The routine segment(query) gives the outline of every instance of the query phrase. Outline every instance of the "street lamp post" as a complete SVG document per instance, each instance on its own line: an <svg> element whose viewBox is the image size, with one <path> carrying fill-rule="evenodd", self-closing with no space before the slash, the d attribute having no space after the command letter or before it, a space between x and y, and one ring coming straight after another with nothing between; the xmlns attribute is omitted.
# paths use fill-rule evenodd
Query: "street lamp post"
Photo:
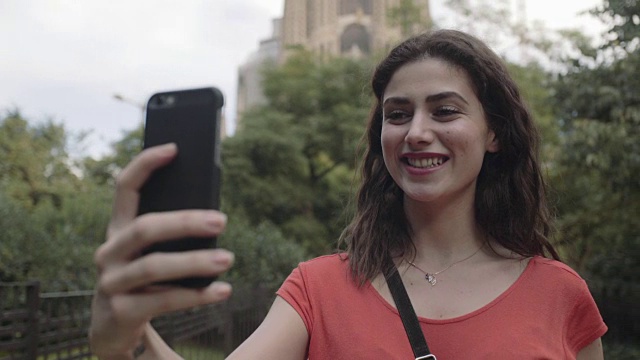
<svg viewBox="0 0 640 360"><path fill-rule="evenodd" d="M146 104L137 102L121 95L122 94L116 93L113 96L114 99L124 103L128 104L137 108L141 111L141 118L140 116L141 123L144 123L146 108Z"/></svg>

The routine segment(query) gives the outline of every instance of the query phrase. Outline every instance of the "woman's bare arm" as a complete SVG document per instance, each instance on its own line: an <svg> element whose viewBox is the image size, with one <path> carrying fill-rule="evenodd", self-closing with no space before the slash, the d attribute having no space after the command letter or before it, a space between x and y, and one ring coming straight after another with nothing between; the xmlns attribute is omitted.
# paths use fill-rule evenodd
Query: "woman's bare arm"
<svg viewBox="0 0 640 360"><path fill-rule="evenodd" d="M309 340L309 336L305 325L300 316L293 307L280 297L277 297L265 319L255 332L243 343L227 358L231 360L238 359L286 360L302 360L307 359L307 349Z"/></svg>
<svg viewBox="0 0 640 360"><path fill-rule="evenodd" d="M603 360L604 358L602 345L601 338L598 338L590 344L583 348L577 355L576 360Z"/></svg>

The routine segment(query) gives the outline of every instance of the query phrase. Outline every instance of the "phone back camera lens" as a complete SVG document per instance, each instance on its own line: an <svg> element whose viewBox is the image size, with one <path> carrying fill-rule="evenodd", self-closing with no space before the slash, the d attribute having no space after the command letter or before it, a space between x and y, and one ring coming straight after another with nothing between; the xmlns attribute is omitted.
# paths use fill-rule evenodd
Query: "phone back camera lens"
<svg viewBox="0 0 640 360"><path fill-rule="evenodd" d="M173 95L161 95L156 97L152 103L155 107L170 107L175 105L176 103L176 97Z"/></svg>

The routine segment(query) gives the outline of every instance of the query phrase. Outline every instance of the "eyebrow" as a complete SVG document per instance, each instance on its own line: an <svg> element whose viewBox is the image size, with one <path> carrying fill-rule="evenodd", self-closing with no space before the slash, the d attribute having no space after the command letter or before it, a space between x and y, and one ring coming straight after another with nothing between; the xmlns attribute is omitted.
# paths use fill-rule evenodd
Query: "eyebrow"
<svg viewBox="0 0 640 360"><path fill-rule="evenodd" d="M456 98L462 101L466 104L469 105L468 101L464 97L458 93L453 91L447 91L427 96L424 102L435 102L443 100L450 98ZM406 104L410 103L409 99L404 97L390 97L383 101L383 106L389 103L398 104Z"/></svg>
<svg viewBox="0 0 640 360"><path fill-rule="evenodd" d="M462 101L466 104L468 105L469 104L465 98L463 96L456 92L452 91L447 91L449 92L444 92L428 96L427 95L426 102L434 102L450 98L456 98Z"/></svg>

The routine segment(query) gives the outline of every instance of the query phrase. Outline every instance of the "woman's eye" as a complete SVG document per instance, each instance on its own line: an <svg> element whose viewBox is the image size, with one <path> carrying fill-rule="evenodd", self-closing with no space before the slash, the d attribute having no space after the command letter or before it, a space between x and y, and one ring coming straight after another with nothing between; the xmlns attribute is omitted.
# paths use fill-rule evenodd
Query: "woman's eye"
<svg viewBox="0 0 640 360"><path fill-rule="evenodd" d="M386 121L395 122L400 122L405 121L410 118L410 114L404 111L398 110L394 110L389 112L385 112L384 117Z"/></svg>
<svg viewBox="0 0 640 360"><path fill-rule="evenodd" d="M439 117L446 117L458 114L461 113L459 109L453 106L440 106L433 112L434 116Z"/></svg>

